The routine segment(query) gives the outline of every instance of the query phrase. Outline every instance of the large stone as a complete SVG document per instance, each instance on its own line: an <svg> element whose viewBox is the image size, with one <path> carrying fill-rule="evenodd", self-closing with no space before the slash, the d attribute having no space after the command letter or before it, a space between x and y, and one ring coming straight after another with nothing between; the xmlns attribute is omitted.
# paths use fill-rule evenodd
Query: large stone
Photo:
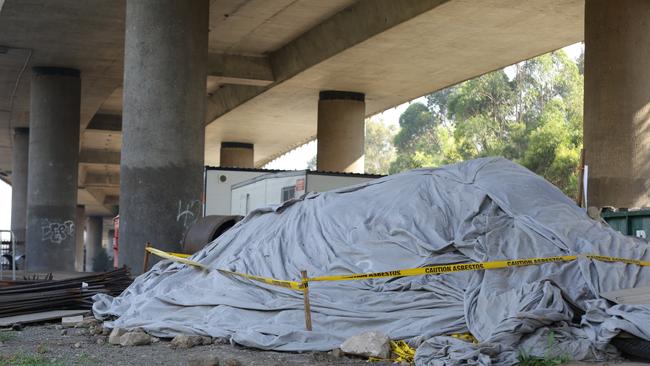
<svg viewBox="0 0 650 366"><path fill-rule="evenodd" d="M126 329L120 328L113 328L113 329L110 334L108 340L109 344L118 345L120 344L120 340L121 336L125 334L127 332Z"/></svg>
<svg viewBox="0 0 650 366"><path fill-rule="evenodd" d="M138 331L129 332L124 334L120 337L120 345L125 346L135 346L146 345L151 344L152 341L150 336L144 332Z"/></svg>
<svg viewBox="0 0 650 366"><path fill-rule="evenodd" d="M366 357L374 357L386 359L390 357L390 339L383 333L375 331L368 331L352 337L348 339L342 344L340 348L344 353L354 355Z"/></svg>
<svg viewBox="0 0 650 366"><path fill-rule="evenodd" d="M176 348L191 348L203 344L203 337L194 335L189 335L181 334L173 338L171 342L171 347Z"/></svg>

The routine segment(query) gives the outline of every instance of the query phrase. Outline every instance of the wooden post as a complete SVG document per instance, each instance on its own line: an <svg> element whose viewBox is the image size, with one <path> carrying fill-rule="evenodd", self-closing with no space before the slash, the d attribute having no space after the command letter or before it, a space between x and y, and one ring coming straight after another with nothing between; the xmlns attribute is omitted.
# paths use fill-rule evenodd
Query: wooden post
<svg viewBox="0 0 650 366"><path fill-rule="evenodd" d="M304 303L305 319L305 323L307 331L312 331L312 326L311 313L309 297L309 287L308 280L307 271L303 270L301 273L302 279L302 283L304 287L303 292Z"/></svg>
<svg viewBox="0 0 650 366"><path fill-rule="evenodd" d="M145 249L143 264L143 269L142 273L144 273L147 271L149 258L150 252L146 249L152 246L150 242L146 242Z"/></svg>

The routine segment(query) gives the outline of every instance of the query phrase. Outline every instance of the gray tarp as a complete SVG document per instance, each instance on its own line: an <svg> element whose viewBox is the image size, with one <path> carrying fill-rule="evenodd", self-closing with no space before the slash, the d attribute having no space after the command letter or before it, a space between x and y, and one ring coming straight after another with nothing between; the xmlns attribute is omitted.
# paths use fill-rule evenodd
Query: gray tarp
<svg viewBox="0 0 650 366"><path fill-rule="evenodd" d="M556 344L552 347L578 360L602 360L618 357L609 342L621 329L650 341L650 306L613 305L597 295L601 292L650 284L650 268L581 259L572 262L473 272L358 281L311 283L310 290L314 331L305 332L302 293L225 275L213 270L207 273L178 263L162 262L140 277L118 298L98 294L93 309L96 317L118 316L111 326L130 328L140 327L157 336L170 337L180 333L227 337L240 344L263 349L294 351L335 349L347 338L367 330L381 330L394 339L407 339L417 346L416 361L418 365L453 365L466 362L482 364L514 364L520 348L542 356L547 349L548 335L552 331ZM280 206L256 210L192 258L211 267L275 278L297 280L304 268L312 276L385 271L437 264L486 261L589 253L650 260L649 244L627 237L592 219L547 181L519 166L502 158L485 158L435 169L421 169L326 193L310 193L305 197ZM477 346L445 335L469 331L481 342Z"/></svg>

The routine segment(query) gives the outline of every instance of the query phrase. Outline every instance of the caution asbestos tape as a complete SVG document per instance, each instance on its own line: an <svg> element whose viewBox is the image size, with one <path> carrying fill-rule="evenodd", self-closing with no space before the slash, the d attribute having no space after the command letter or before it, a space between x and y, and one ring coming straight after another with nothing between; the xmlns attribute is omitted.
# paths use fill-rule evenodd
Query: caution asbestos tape
<svg viewBox="0 0 650 366"><path fill-rule="evenodd" d="M428 266L408 269L395 270L380 272L358 274L336 275L313 277L300 281L281 280L220 269L218 271L225 274L241 277L275 286L301 291L308 287L308 282L325 281L338 281L359 280L381 278L433 275L466 271L489 270L536 265L559 262L570 262L582 257L594 260L608 262L619 262L642 266L650 266L650 262L626 258L587 254L588 255L573 255L507 260L470 263L449 264ZM146 248L152 253L159 256L207 270L208 266L153 248Z"/></svg>
<svg viewBox="0 0 650 366"><path fill-rule="evenodd" d="M185 257L180 256L179 254L184 255L180 253L173 253L167 252L151 247L144 248L149 252L160 257L172 260L177 262L186 264L205 270L210 270L207 266L195 261L190 260Z"/></svg>
<svg viewBox="0 0 650 366"><path fill-rule="evenodd" d="M222 273L237 276L242 277L256 281L265 283L271 285L288 288L301 291L305 289L308 286L306 281L304 282L300 282L285 280L281 280L245 274L226 270L221 269L217 270Z"/></svg>

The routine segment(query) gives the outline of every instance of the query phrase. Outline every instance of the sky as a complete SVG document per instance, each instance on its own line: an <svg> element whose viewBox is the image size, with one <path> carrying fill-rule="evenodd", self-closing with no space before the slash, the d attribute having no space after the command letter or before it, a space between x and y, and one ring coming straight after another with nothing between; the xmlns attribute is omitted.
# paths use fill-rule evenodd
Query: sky
<svg viewBox="0 0 650 366"><path fill-rule="evenodd" d="M271 169L292 170L298 170L305 169L309 160L313 158L316 154L317 145L315 140L291 151L266 165L265 168ZM10 228L11 217L11 186L0 180L0 229L5 230ZM379 120L388 125L393 125L398 126L399 122L399 117L411 103L418 102L426 103L424 96L413 100L370 117L374 119ZM563 48L571 58L577 59L584 49L584 43L577 43ZM505 69L507 74L512 67L510 67Z"/></svg>

